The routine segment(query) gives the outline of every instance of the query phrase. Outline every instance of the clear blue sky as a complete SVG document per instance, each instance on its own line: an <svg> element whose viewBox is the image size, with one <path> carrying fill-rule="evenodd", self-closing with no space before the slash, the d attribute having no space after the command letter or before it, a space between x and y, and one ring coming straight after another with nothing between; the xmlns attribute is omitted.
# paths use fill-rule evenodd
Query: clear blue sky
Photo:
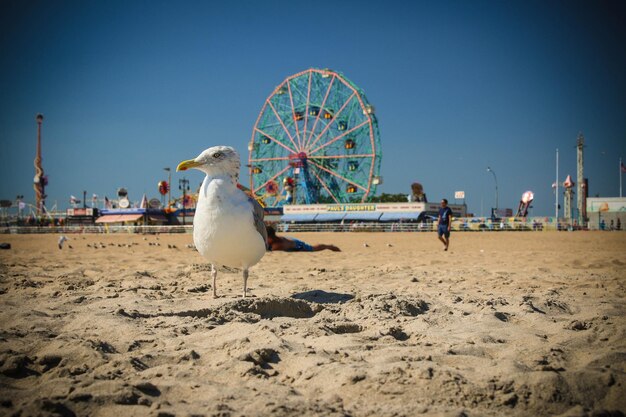
<svg viewBox="0 0 626 417"><path fill-rule="evenodd" d="M287 76L312 67L339 70L361 88L375 107L381 133L383 185L378 192L409 193L411 182L421 181L430 200L453 199L454 191L465 190L470 212L487 215L494 199L494 180L485 168L490 165L498 176L500 207L515 208L524 190L535 191L534 215L554 214L555 148L560 150L560 180L576 173L575 143L579 131L585 135L585 175L590 180L590 195L615 196L619 193L618 159L626 156L626 7L625 1L488 1L377 2L357 1L324 2L222 1L54 1L2 0L0 6L0 199L13 199L20 193L33 203L32 179L36 142L35 114L44 113L43 166L49 178L47 206L67 207L70 194L82 197L82 191L114 197L117 187L127 187L131 200L158 197L157 182L166 178L163 168L193 157L209 146L220 144L235 146L245 160L253 126L265 99ZM194 188L202 181L200 172L186 172ZM175 173L172 180L176 189L181 173Z"/></svg>

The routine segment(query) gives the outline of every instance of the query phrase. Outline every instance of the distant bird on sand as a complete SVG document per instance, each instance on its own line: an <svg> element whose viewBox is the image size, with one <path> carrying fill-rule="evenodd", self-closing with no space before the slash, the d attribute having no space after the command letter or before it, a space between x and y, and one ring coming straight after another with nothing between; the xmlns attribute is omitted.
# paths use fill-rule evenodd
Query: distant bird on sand
<svg viewBox="0 0 626 417"><path fill-rule="evenodd" d="M266 252L267 234L263 219L263 209L258 203L237 187L240 164L239 154L233 148L226 146L215 146L204 151L194 159L181 162L176 171L183 171L193 167L207 174L201 186L193 222L193 237L195 246L201 255L212 264L211 272L213 281L213 296L217 298L216 287L217 266L243 269L243 298L247 295L248 268L259 262Z"/></svg>

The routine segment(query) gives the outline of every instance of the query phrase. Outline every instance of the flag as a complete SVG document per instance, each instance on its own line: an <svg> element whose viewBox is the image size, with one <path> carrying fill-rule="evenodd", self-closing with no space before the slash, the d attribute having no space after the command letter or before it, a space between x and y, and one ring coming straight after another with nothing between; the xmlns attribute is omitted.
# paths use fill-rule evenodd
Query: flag
<svg viewBox="0 0 626 417"><path fill-rule="evenodd" d="M622 161L620 164L621 173L626 173L626 167Z"/></svg>
<svg viewBox="0 0 626 417"><path fill-rule="evenodd" d="M107 209L112 209L112 205L110 201L106 195L104 198L104 208Z"/></svg>

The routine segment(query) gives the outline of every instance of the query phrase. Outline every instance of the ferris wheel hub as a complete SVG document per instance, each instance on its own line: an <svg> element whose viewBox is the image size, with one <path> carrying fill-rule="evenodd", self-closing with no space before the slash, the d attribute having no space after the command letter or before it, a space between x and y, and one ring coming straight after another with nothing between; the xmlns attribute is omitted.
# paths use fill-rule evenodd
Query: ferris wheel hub
<svg viewBox="0 0 626 417"><path fill-rule="evenodd" d="M304 152L300 152L298 153L294 153L290 155L289 156L289 164L294 167L302 167L305 165L308 158L307 154Z"/></svg>

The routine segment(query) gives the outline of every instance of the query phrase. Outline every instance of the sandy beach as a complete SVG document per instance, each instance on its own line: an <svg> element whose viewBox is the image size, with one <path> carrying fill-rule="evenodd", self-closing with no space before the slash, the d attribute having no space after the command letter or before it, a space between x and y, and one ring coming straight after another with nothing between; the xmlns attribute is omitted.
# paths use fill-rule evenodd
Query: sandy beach
<svg viewBox="0 0 626 417"><path fill-rule="evenodd" d="M434 233L318 233L290 235L311 243L335 243L343 252L269 253L250 271L249 298L241 299L242 280L239 271L219 271L217 300L212 298L209 267L192 247L192 235L70 235L63 250L57 248L58 235L0 235L12 248L0 252L0 415L15 416L417 416L621 416L626 410L626 232L505 232L497 233L453 233L450 251L444 252Z"/></svg>

